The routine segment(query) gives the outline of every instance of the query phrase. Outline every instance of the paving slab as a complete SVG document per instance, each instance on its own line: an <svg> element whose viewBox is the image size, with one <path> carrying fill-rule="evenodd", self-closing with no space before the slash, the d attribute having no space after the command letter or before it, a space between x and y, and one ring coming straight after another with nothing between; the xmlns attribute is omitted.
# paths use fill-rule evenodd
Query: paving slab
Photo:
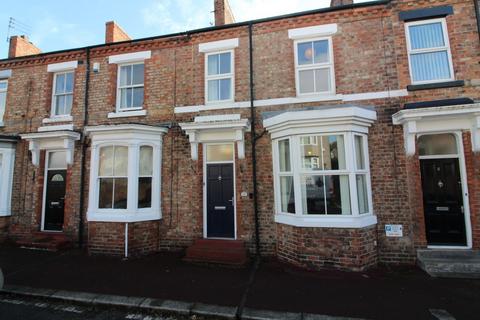
<svg viewBox="0 0 480 320"><path fill-rule="evenodd" d="M164 300L151 298L146 298L139 306L140 308L151 309L159 309L162 304L163 304Z"/></svg>
<svg viewBox="0 0 480 320"><path fill-rule="evenodd" d="M245 308L241 316L241 320L276 320L280 319L287 320L301 320L303 316L299 313L280 312L264 310L260 310Z"/></svg>
<svg viewBox="0 0 480 320"><path fill-rule="evenodd" d="M204 304L199 303L194 305L191 311L194 314L207 316L211 316L228 319L236 319L237 307L220 306L216 305Z"/></svg>
<svg viewBox="0 0 480 320"><path fill-rule="evenodd" d="M99 295L97 294L85 292L68 291L64 290L60 290L55 292L51 295L51 298L66 300L79 302L86 303L92 303Z"/></svg>
<svg viewBox="0 0 480 320"><path fill-rule="evenodd" d="M92 302L94 303L112 305L118 306L133 307L139 307L141 304L146 298L142 297L130 297L126 296L110 295L97 295L93 300Z"/></svg>

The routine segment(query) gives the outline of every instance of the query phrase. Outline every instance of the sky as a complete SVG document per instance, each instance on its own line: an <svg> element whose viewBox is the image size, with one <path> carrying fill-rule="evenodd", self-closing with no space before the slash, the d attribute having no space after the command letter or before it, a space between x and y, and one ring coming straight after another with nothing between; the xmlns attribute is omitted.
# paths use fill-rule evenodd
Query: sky
<svg viewBox="0 0 480 320"><path fill-rule="evenodd" d="M114 20L134 39L178 32L211 26L214 20L213 12L213 0L66 0L14 0L3 6L0 12L0 59L8 57L8 36L26 33L31 41L44 52L54 51L104 43L104 34L105 22ZM237 22L326 7L330 4L330 0L229 0ZM8 35L9 17L15 18L16 30L12 30ZM372 0L356 0L355 2L367 2Z"/></svg>

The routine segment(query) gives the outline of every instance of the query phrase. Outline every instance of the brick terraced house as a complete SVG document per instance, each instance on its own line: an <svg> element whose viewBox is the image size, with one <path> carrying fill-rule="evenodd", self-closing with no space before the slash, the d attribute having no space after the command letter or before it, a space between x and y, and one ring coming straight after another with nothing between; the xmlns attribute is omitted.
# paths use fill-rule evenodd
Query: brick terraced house
<svg viewBox="0 0 480 320"><path fill-rule="evenodd" d="M378 264L414 264L420 256L447 250L455 262L455 252L474 253L480 248L480 84L478 2L471 0L381 0L362 3L335 1L327 8L237 23L226 0L214 0L216 26L174 34L132 40L114 21L106 24L106 44L44 53L22 36L11 37L9 57L0 61L0 239L27 246L55 249L64 245L83 246L92 254L135 256L165 250L186 250L187 260L244 263L247 253L273 257L309 269L328 267L359 271Z"/></svg>

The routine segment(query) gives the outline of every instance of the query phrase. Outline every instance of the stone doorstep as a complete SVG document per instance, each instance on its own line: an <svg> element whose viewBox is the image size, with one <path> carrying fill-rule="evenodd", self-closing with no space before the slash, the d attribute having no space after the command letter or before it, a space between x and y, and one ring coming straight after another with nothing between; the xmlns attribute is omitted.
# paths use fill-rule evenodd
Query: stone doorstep
<svg viewBox="0 0 480 320"><path fill-rule="evenodd" d="M33 297L55 299L80 303L120 307L147 309L148 310L185 315L193 315L204 316L216 319L237 319L237 307L220 306L200 303L194 303L171 300L164 300L141 297L133 297L82 292L37 288L13 285L6 285L0 292ZM314 314L282 312L245 308L240 316L241 320L276 320L280 319L293 320L363 320L356 318L337 317L331 316Z"/></svg>

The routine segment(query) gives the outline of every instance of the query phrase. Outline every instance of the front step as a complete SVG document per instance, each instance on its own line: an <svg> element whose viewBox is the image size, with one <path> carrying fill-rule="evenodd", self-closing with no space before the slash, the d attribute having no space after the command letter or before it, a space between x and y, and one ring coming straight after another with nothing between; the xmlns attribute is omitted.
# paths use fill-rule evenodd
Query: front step
<svg viewBox="0 0 480 320"><path fill-rule="evenodd" d="M433 277L456 278L480 279L480 250L417 250L417 265L426 272Z"/></svg>
<svg viewBox="0 0 480 320"><path fill-rule="evenodd" d="M72 244L63 233L43 232L38 232L33 234L31 240L20 240L16 241L17 245L23 248L40 250L53 251L58 251L64 249L71 248Z"/></svg>
<svg viewBox="0 0 480 320"><path fill-rule="evenodd" d="M247 253L244 242L237 240L220 240L200 239L195 241L195 243L186 250L186 254L184 258L184 261L190 262L212 264L216 264L240 267L246 265L248 260Z"/></svg>

